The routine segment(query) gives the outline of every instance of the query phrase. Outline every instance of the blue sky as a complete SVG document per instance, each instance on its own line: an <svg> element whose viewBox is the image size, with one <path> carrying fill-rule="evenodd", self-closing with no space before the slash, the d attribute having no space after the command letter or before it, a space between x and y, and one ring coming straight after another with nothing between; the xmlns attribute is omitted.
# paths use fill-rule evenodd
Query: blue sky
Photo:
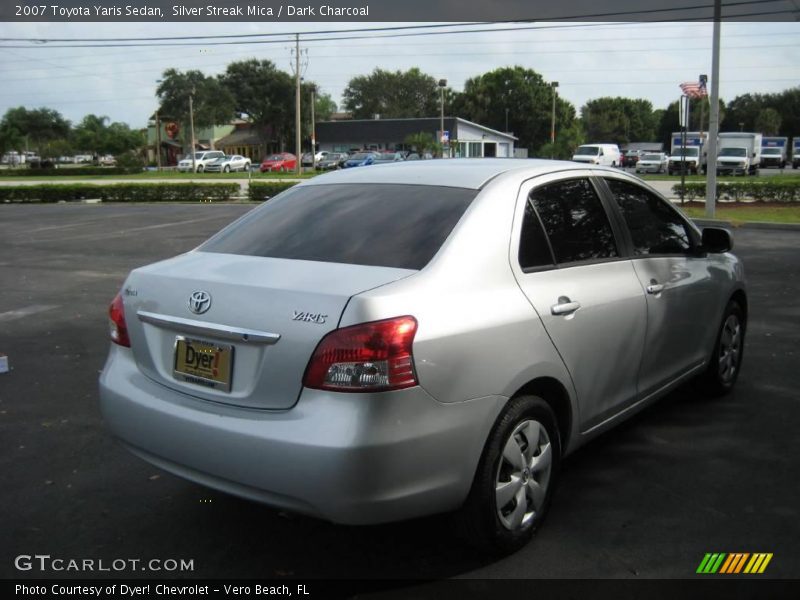
<svg viewBox="0 0 800 600"><path fill-rule="evenodd" d="M663 108L680 95L679 82L696 79L701 72L711 75L711 23L659 23L577 24L555 23L540 29L474 33L456 35L312 42L304 43L304 77L318 83L338 104L349 79L378 67L392 70L416 67L437 78L446 78L453 88L461 90L466 79L498 67L516 65L536 70L548 81L560 81L559 94L578 108L590 99L608 95L650 99L655 108ZM156 82L165 68L199 69L208 74L221 73L229 62L251 58L269 59L290 73L292 43L275 44L141 48L63 49L40 44L25 48L3 48L0 63L0 115L13 106L54 108L74 122L91 112L141 128L156 107ZM777 92L800 84L800 23L727 23L722 24L720 95L725 101L747 92L764 93ZM0 37L47 38L105 38L272 33L381 26L383 24L313 23L245 23L241 24L187 23L49 23L0 23Z"/></svg>

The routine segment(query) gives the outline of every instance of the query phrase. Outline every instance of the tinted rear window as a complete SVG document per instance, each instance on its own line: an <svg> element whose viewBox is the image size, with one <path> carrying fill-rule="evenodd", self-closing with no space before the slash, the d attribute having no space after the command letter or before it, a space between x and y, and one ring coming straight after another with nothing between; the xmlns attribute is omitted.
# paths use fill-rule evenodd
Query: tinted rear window
<svg viewBox="0 0 800 600"><path fill-rule="evenodd" d="M428 186L385 184L348 184L344 185L319 185L293 188L273 198L200 246L200 251L280 258L414 269L422 269L439 249L478 192L470 189Z"/></svg>

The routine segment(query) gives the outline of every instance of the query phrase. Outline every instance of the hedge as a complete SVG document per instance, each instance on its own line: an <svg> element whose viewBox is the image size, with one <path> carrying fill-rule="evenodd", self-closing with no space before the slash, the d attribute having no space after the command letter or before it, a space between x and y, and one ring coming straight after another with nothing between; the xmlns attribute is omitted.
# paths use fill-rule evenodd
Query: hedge
<svg viewBox="0 0 800 600"><path fill-rule="evenodd" d="M100 199L105 202L155 202L166 201L170 202L181 201L226 201L239 194L240 186L234 183L124 183L107 185L85 184L53 184L22 186L0 186L0 202L41 202L48 203L89 199Z"/></svg>
<svg viewBox="0 0 800 600"><path fill-rule="evenodd" d="M6 169L0 170L0 177L11 177L15 178L24 177L38 177L55 176L59 177L80 176L123 175L137 174L142 172L142 168L106 167L99 167L85 166L87 167L63 168L49 168L45 169L33 168Z"/></svg>
<svg viewBox="0 0 800 600"><path fill-rule="evenodd" d="M261 202L266 200L294 186L298 182L287 182L273 181L267 182L255 181L251 181L249 187L249 197L250 201Z"/></svg>
<svg viewBox="0 0 800 600"><path fill-rule="evenodd" d="M717 200L724 199L738 201L747 198L757 201L782 202L800 201L800 183L791 181L781 181L745 180L741 182L717 182ZM688 200L705 197L706 187L705 182L686 182L684 198ZM681 184L676 184L672 189L674 195L679 197L681 192Z"/></svg>

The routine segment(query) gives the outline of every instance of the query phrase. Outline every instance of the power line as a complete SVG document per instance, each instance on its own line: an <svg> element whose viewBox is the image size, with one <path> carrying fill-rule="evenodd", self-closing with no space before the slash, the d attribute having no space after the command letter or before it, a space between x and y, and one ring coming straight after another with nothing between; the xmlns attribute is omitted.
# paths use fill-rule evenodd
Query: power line
<svg viewBox="0 0 800 600"><path fill-rule="evenodd" d="M617 11L555 17L460 23L416 25L322 30L312 30L277 33L208 35L196 36L145 37L127 38L0 38L0 41L29 41L41 44L52 42L99 42L187 40L212 39L239 39L243 38L288 36L294 38L298 36L374 32L420 30L434 29L444 27L465 27L500 24L509 24L543 22L556 22L597 19L618 16L627 17L690 11L714 8L714 3L698 5L635 10ZM743 0L724 4L725 8L744 6L784 3L783 0ZM729 15L737 18L775 14L782 14L786 12L798 12L789 10L741 15ZM702 20L708 20L707 16Z"/></svg>
<svg viewBox="0 0 800 600"><path fill-rule="evenodd" d="M284 39L227 41L223 42L147 43L122 44L117 43L52 45L47 38L27 38L28 42L33 42L39 45L0 45L0 48L72 48L147 47L178 47L234 45L256 45L286 43L290 41L285 33L273 34L239 34L239 37L272 36L283 36ZM499 28L495 27L469 30L439 31L426 31L406 33L392 33L384 35L363 35L364 32L405 29L403 27L389 28L365 28L354 30L362 34L349 36L305 38L302 42L307 43L318 41L343 41L357 39L379 39L422 36L467 34L474 33L520 31L542 29L553 29L567 26L534 25L509 28ZM713 8L713 4L690 7L652 9L630 12L625 14L634 15L709 8ZM795 10L780 10L776 11L751 13L732 15L739 19L755 17L795 14ZM759 0L726 4L726 7L733 6L782 2L782 0ZM569 18L574 19L586 19L618 15L624 13L603 13ZM145 40L149 38L102 38L106 42L124 41L136 39ZM324 32L317 32L293 33L293 35L328 35ZM406 28L431 27L453 27L453 25L432 25L428 26L410 26ZM689 18L681 21L705 21L708 17L699 17L695 19ZM17 41L17 38L0 38L0 42L4 41ZM215 39L215 36L196 36L201 39ZM532 20L502 22L503 23L531 22ZM537 21L558 20L565 19L540 19ZM583 28L593 24L581 24ZM72 41L82 41L79 37ZM333 33L337 30L331 30L327 33Z"/></svg>

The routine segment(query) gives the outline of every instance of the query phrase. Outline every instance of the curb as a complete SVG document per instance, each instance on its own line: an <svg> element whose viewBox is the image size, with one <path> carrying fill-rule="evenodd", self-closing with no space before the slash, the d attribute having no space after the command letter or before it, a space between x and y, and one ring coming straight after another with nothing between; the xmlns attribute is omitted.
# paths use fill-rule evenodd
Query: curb
<svg viewBox="0 0 800 600"><path fill-rule="evenodd" d="M700 218L696 218L692 221L699 226L720 227L731 229L743 229L741 228L752 229L779 230L800 231L800 223L781 223L761 222L757 221L753 222L743 222L735 225L729 221L721 220L716 220Z"/></svg>

